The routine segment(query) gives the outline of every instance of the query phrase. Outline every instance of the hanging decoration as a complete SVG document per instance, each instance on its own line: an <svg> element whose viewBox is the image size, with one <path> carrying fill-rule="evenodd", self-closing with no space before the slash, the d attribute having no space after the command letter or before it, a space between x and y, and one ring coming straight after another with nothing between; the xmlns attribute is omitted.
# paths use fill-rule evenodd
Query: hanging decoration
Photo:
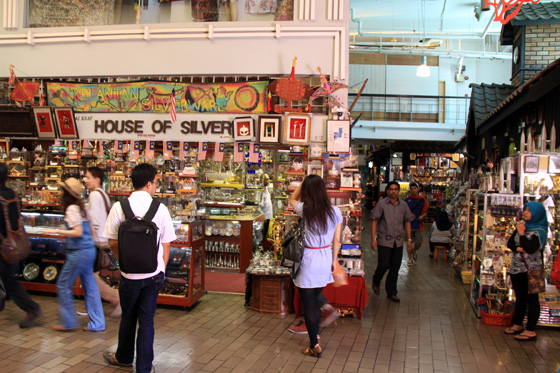
<svg viewBox="0 0 560 373"><path fill-rule="evenodd" d="M214 161L218 162L222 162L224 157L225 149L225 143L221 142L217 142L215 143L214 154Z"/></svg>
<svg viewBox="0 0 560 373"><path fill-rule="evenodd" d="M498 21L505 25L518 14L521 8L524 3L529 3L536 4L540 2L540 0L486 0L484 7L487 8L491 6L495 8L495 16L493 21Z"/></svg>
<svg viewBox="0 0 560 373"><path fill-rule="evenodd" d="M205 160L208 148L208 143L206 142L199 142L198 153L198 160Z"/></svg>
<svg viewBox="0 0 560 373"><path fill-rule="evenodd" d="M320 67L317 68L321 76L321 85L314 87L315 89L309 100L307 112L308 112L313 101L319 98L325 98L331 110L335 106L343 109L346 111L348 110L343 106L341 101L334 94L334 92L340 89L347 88L354 89L354 91L358 91L356 89L336 80L329 81L321 71Z"/></svg>
<svg viewBox="0 0 560 373"><path fill-rule="evenodd" d="M269 112L281 113L290 112L303 112L307 110L307 108L291 108L291 102L300 100L307 99L312 95L313 89L303 81L297 80L295 78L295 65L298 57L294 57L293 62L291 75L289 78L279 79L272 82L267 86L268 90L277 96L288 101L287 106L283 107L273 104L269 99Z"/></svg>

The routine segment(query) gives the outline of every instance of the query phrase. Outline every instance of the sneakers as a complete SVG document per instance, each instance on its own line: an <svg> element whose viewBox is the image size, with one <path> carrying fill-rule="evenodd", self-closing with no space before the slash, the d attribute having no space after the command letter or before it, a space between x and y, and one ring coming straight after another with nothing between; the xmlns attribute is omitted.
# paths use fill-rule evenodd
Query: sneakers
<svg viewBox="0 0 560 373"><path fill-rule="evenodd" d="M33 312L27 313L25 319L20 322L19 327L24 329L27 328L40 325L42 322L43 314L40 309Z"/></svg>
<svg viewBox="0 0 560 373"><path fill-rule="evenodd" d="M116 357L114 352L106 351L104 352L103 353L103 357L105 361L106 362L110 365L120 366L127 367L132 366L132 363L127 363L129 364L119 362ZM153 370L153 365L152 367L152 371L155 371Z"/></svg>
<svg viewBox="0 0 560 373"><path fill-rule="evenodd" d="M298 324L289 326L288 330L293 333L298 334L307 334L308 332L304 321L302 318Z"/></svg>
<svg viewBox="0 0 560 373"><path fill-rule="evenodd" d="M81 316L88 316L88 314L87 309L83 308L84 309L79 309L77 310L77 314Z"/></svg>
<svg viewBox="0 0 560 373"><path fill-rule="evenodd" d="M409 259L408 264L409 266L414 264L414 260L413 259Z"/></svg>
<svg viewBox="0 0 560 373"><path fill-rule="evenodd" d="M322 318L319 325L321 327L325 327L329 325L333 322L340 316L338 311L333 307L329 305L328 306L330 307L323 307L326 308Z"/></svg>

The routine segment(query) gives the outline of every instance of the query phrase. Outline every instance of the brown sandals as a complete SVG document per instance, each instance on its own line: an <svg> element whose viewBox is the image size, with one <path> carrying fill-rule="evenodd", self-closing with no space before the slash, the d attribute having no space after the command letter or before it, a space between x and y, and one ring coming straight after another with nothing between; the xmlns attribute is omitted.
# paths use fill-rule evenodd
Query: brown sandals
<svg viewBox="0 0 560 373"><path fill-rule="evenodd" d="M311 356L315 357L320 358L322 353L322 349L318 343L313 349L309 348L304 349L300 352L303 352L301 353L307 356Z"/></svg>

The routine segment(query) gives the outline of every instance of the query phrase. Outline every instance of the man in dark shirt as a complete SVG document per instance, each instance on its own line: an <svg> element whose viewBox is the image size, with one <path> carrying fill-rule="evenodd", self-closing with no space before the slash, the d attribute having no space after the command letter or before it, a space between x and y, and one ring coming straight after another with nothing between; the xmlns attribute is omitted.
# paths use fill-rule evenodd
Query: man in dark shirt
<svg viewBox="0 0 560 373"><path fill-rule="evenodd" d="M26 312L26 318L19 323L20 328L27 328L38 325L43 315L39 306L36 302L32 301L27 292L19 282L15 276L18 264L10 264L6 262L0 257L0 277L4 285L7 295L11 297L19 308ZM8 176L8 172L6 164L0 163L0 196L6 200L15 199L16 195L13 190L5 186ZM18 210L16 203L10 203L8 207L8 212L11 229L17 229L19 217ZM6 235L6 225L3 210L0 212L0 233L3 239ZM3 209L3 200L0 206Z"/></svg>
<svg viewBox="0 0 560 373"><path fill-rule="evenodd" d="M378 250L378 265L373 278L373 290L375 294L379 294L379 290L380 283L386 272L389 271L385 286L388 298L397 303L401 298L397 297L397 287L398 273L401 265L403 253L403 247L405 236L405 231L408 238L407 246L412 245L411 230L411 226L410 222L415 219L407 204L398 198L400 187L397 182L392 181L388 183L385 191L388 196L377 203L377 204L371 215L372 220L371 239L371 247L372 251Z"/></svg>

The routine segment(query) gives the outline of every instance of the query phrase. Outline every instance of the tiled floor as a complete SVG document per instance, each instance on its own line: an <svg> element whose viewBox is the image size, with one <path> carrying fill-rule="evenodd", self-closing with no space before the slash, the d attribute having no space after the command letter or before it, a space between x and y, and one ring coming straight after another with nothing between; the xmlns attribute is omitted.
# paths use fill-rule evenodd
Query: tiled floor
<svg viewBox="0 0 560 373"><path fill-rule="evenodd" d="M374 296L369 289L370 300L362 320L342 318L320 332L324 353L320 359L303 356L299 351L308 344L307 336L289 333L285 330L294 320L293 316L282 317L258 314L244 307L243 296L214 293L206 294L197 306L188 311L178 308L160 307L156 315L155 367L157 372L371 372L555 372L560 369L560 329L539 328L537 342L520 343L503 334L501 327L483 325L475 316L467 300L464 286L446 261L430 261L426 245L419 255L418 263L410 267L403 263L399 280L401 304L390 302L384 294ZM116 319L107 319L107 331L98 333L75 332L58 334L47 327L57 322L57 306L55 296L34 294L33 298L40 303L46 316L45 326L21 331L17 325L23 314L11 301L0 315L0 372L110 372L118 370L103 364L102 351L116 348L118 323ZM369 287L377 259L369 249L369 227L365 229L364 240L367 279Z"/></svg>

